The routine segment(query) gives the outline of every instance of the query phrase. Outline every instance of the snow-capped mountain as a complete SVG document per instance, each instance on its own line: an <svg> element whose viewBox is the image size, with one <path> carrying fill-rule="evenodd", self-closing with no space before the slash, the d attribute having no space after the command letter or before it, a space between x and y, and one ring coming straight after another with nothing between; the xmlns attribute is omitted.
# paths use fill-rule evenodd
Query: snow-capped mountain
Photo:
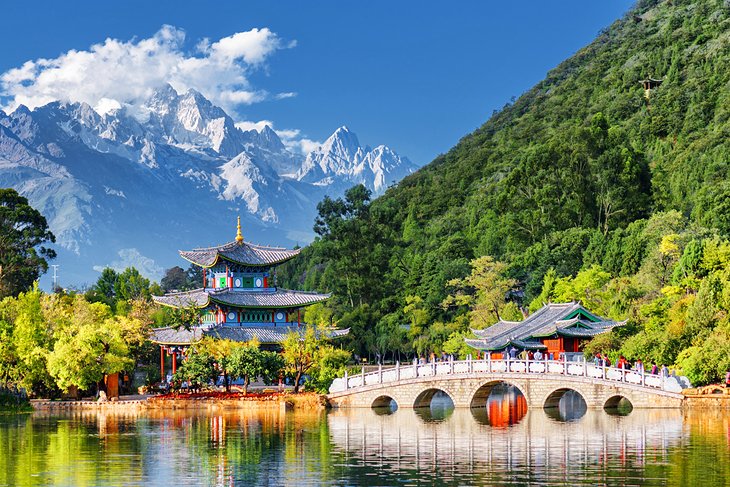
<svg viewBox="0 0 730 487"><path fill-rule="evenodd" d="M0 110L0 187L14 187L45 215L57 239L60 268L66 284L95 281L93 267L134 265L150 277L159 278L164 268L179 264L176 249L229 241L236 215L241 214L250 240L291 246L308 242L313 237L311 228L318 202L327 194L336 198L352 185L361 182L377 195L417 167L382 144L374 149L360 145L355 134L343 126L307 156L289 151L274 130L267 126L260 130L240 130L225 112L194 90L179 95L171 86L163 86L133 113L115 103L94 108L84 103L54 102L31 111L22 106L9 115Z"/></svg>
<svg viewBox="0 0 730 487"><path fill-rule="evenodd" d="M377 194L382 192L391 184L396 183L418 168L406 158L399 155L386 146L380 145L373 149L361 146L356 135L343 125L318 148L308 154L301 168L296 174L296 179L321 186L326 186L334 184L363 184Z"/></svg>

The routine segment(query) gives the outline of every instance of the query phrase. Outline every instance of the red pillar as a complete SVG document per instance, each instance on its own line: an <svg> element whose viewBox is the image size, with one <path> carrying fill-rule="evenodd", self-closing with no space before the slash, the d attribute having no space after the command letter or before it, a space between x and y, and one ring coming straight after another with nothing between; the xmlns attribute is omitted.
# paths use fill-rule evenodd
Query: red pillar
<svg viewBox="0 0 730 487"><path fill-rule="evenodd" d="M165 348L161 344L160 349L160 364L161 382L165 382L165 371L164 367L165 357Z"/></svg>
<svg viewBox="0 0 730 487"><path fill-rule="evenodd" d="M176 356L177 358L177 352L173 352L172 357L172 374L174 375L176 371L177 365L177 361Z"/></svg>

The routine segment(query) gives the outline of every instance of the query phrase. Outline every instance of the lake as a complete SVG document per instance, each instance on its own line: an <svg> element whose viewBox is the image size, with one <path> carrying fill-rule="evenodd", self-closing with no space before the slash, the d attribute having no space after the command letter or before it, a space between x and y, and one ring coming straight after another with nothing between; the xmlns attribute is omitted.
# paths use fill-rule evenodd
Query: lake
<svg viewBox="0 0 730 487"><path fill-rule="evenodd" d="M19 486L251 485L273 486L334 485L572 485L727 485L730 480L730 416L720 411L642 410L586 410L580 400L566 398L556 410L527 410L522 397L510 390L491 396L486 407L478 410L454 410L448 398L436 397L429 408L417 410L365 409L322 412L232 411L219 414L151 411L131 414L84 412L53 415L40 413L0 416L0 485Z"/></svg>

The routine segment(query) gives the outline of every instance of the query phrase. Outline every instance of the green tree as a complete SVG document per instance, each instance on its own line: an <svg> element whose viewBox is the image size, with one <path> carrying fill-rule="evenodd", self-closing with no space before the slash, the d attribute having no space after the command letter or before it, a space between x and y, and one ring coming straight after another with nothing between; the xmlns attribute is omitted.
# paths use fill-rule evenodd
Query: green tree
<svg viewBox="0 0 730 487"><path fill-rule="evenodd" d="M118 274L113 268L106 267L102 271L100 276L92 287L86 292L86 298L91 302L103 302L111 307L115 307L116 301L116 287L118 280Z"/></svg>
<svg viewBox="0 0 730 487"><path fill-rule="evenodd" d="M12 189L0 189L0 298L8 296L14 296L28 289L48 267L47 259L52 259L57 256L54 250L42 245L55 242L55 237L48 228L47 222L44 216L29 205L27 199Z"/></svg>
<svg viewBox="0 0 730 487"><path fill-rule="evenodd" d="M337 369L337 365L344 355L334 351L334 347L330 344L324 327L317 328L312 325L306 325L303 335L293 330L288 333L283 344L282 356L284 361L284 370L294 378L294 393L299 392L300 382L304 375L316 371L323 375L325 370Z"/></svg>
<svg viewBox="0 0 730 487"><path fill-rule="evenodd" d="M109 307L101 303L88 303L81 295L77 295L72 302L70 312L70 320L66 326L55 331L57 338L52 351L48 354L48 369L60 389L67 390L74 385L82 390L88 389L102 380L105 375L132 369L134 363L130 356L130 351L125 339L126 318L113 316Z"/></svg>
<svg viewBox="0 0 730 487"><path fill-rule="evenodd" d="M138 270L133 267L129 267L119 274L114 287L116 299L122 301L128 301L136 299L150 299L151 295L150 290L150 281L141 275Z"/></svg>
<svg viewBox="0 0 730 487"><path fill-rule="evenodd" d="M180 266L175 266L166 270L164 275L160 282L162 289L167 292L175 290L179 291L188 289L188 275Z"/></svg>
<svg viewBox="0 0 730 487"><path fill-rule="evenodd" d="M173 377L173 381L179 384L186 381L192 389L199 389L213 381L218 377L219 371L216 367L215 357L204 349L198 350L192 347L189 348L184 360Z"/></svg>
<svg viewBox="0 0 730 487"><path fill-rule="evenodd" d="M231 377L240 377L244 379L244 393L247 393L250 382L260 377L266 382L269 382L278 376L283 366L283 358L275 352L261 350L257 340L253 340L240 347L235 348L227 361L227 370Z"/></svg>
<svg viewBox="0 0 730 487"><path fill-rule="evenodd" d="M472 270L470 275L462 279L450 280L449 285L455 289L455 293L448 296L444 302L444 306L467 306L470 311L470 320L473 327L478 328L483 328L500 320L502 311L507 304L507 293L518 285L516 280L505 276L507 268L506 264L496 261L490 256L484 256L471 261Z"/></svg>

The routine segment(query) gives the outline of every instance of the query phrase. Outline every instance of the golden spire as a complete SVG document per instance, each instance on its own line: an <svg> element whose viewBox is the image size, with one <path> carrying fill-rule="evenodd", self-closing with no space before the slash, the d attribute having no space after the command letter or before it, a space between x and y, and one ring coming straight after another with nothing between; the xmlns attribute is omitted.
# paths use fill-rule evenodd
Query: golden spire
<svg viewBox="0 0 730 487"><path fill-rule="evenodd" d="M238 216L237 225L237 234L235 239L238 244L242 244L244 239L241 232L240 216Z"/></svg>

